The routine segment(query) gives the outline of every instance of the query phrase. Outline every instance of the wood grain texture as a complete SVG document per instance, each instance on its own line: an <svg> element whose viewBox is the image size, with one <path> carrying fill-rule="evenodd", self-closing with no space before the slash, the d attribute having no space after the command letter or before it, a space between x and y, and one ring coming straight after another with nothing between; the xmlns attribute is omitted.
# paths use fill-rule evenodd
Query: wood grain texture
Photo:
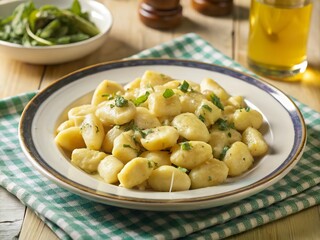
<svg viewBox="0 0 320 240"><path fill-rule="evenodd" d="M14 61L4 58L0 58L0 99L26 92L44 88L63 76L81 68L94 64L128 57L143 50L168 41L189 32L195 32L225 54L247 67L246 58L247 40L249 27L248 22L250 0L234 0L234 9L232 14L222 18L204 16L192 9L189 0L181 0L184 18L180 27L170 31L161 31L149 28L142 24L137 16L138 0L99 0L109 7L114 18L114 23L108 39L103 47L91 54L81 59L68 63L49 66L33 65ZM232 240L279 239L299 240L303 239L314 240L319 239L320 233L320 206L315 206L293 215L256 228L241 234L227 238ZM25 207L14 197L0 187L0 239L12 239L20 233L19 239L50 240L58 238L29 208L25 214ZM319 33L320 19L319 15L320 9L320 0L315 0L314 5L308 52L309 66L308 73L301 82L289 83L264 79L266 81L279 88L287 94L296 98L316 110L320 112L320 37Z"/></svg>
<svg viewBox="0 0 320 240"><path fill-rule="evenodd" d="M0 188L0 239L13 239L18 237L21 227L23 221L25 208L16 197L12 195L1 187Z"/></svg>

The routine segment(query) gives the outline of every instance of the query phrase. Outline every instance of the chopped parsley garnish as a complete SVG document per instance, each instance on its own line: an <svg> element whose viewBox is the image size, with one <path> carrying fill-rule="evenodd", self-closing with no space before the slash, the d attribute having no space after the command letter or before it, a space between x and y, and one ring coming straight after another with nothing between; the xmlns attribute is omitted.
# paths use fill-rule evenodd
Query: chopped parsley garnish
<svg viewBox="0 0 320 240"><path fill-rule="evenodd" d="M122 147L125 148L129 148L133 150L137 153L138 156L139 154L139 150L135 148L128 144L123 144Z"/></svg>
<svg viewBox="0 0 320 240"><path fill-rule="evenodd" d="M230 123L226 120L219 118L216 122L217 126L218 124L218 129L222 131L229 130L227 129L234 128L234 124L232 123Z"/></svg>
<svg viewBox="0 0 320 240"><path fill-rule="evenodd" d="M249 112L251 110L250 107L246 107L245 110L247 112Z"/></svg>
<svg viewBox="0 0 320 240"><path fill-rule="evenodd" d="M210 112L212 112L212 109L209 105L205 104L201 106L202 108L209 111Z"/></svg>
<svg viewBox="0 0 320 240"><path fill-rule="evenodd" d="M185 93L188 92L189 87L189 83L188 82L184 80L182 84L178 87L181 91Z"/></svg>
<svg viewBox="0 0 320 240"><path fill-rule="evenodd" d="M139 129L139 131L144 139L148 134L155 132L151 129L149 129L143 130Z"/></svg>
<svg viewBox="0 0 320 240"><path fill-rule="evenodd" d="M134 121L133 120L123 125L124 127L124 129L125 131L134 130L136 126L135 125Z"/></svg>
<svg viewBox="0 0 320 240"><path fill-rule="evenodd" d="M199 115L198 118L203 122L205 122L205 117L203 115Z"/></svg>
<svg viewBox="0 0 320 240"><path fill-rule="evenodd" d="M174 91L171 89L166 89L163 94L164 99L165 98L169 98L173 96L174 95Z"/></svg>
<svg viewBox="0 0 320 240"><path fill-rule="evenodd" d="M208 181L212 181L212 176L208 176Z"/></svg>
<svg viewBox="0 0 320 240"><path fill-rule="evenodd" d="M115 101L115 105L118 107L124 107L128 106L128 100L121 96L116 96Z"/></svg>
<svg viewBox="0 0 320 240"><path fill-rule="evenodd" d="M185 173L188 172L188 169L181 167L177 167L177 169Z"/></svg>
<svg viewBox="0 0 320 240"><path fill-rule="evenodd" d="M225 158L226 153L230 147L226 146L222 149L222 151L219 157L220 160L223 160L224 156Z"/></svg>
<svg viewBox="0 0 320 240"><path fill-rule="evenodd" d="M190 143L188 142L185 142L181 143L181 149L187 151L191 150L192 147Z"/></svg>
<svg viewBox="0 0 320 240"><path fill-rule="evenodd" d="M115 97L111 94L106 94L108 93L100 95L103 97L106 97L108 101L109 100L113 100L114 98Z"/></svg>
<svg viewBox="0 0 320 240"><path fill-rule="evenodd" d="M83 131L84 131L89 128L92 128L92 125L88 123L84 123L86 124L82 124L80 128L81 133Z"/></svg>
<svg viewBox="0 0 320 240"><path fill-rule="evenodd" d="M150 94L147 90L147 92L145 94L140 96L133 101L136 106L138 106L143 103L147 100Z"/></svg>
<svg viewBox="0 0 320 240"><path fill-rule="evenodd" d="M214 94L211 94L210 96L211 100L216 106L222 110L224 110L224 107L220 100L220 98Z"/></svg>
<svg viewBox="0 0 320 240"><path fill-rule="evenodd" d="M148 163L148 168L154 168L154 162L149 160Z"/></svg>

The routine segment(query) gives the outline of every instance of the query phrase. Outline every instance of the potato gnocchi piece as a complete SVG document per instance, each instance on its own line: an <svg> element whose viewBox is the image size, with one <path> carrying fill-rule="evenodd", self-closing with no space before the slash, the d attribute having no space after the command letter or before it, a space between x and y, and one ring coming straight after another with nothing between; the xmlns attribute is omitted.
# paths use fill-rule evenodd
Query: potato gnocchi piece
<svg viewBox="0 0 320 240"><path fill-rule="evenodd" d="M181 113L181 103L178 95L173 92L173 95L170 94L166 95L166 89L164 90L160 92L154 92L149 95L148 100L148 107L149 111L157 117L163 117L174 116Z"/></svg>
<svg viewBox="0 0 320 240"><path fill-rule="evenodd" d="M85 143L83 138L79 127L71 127L61 131L57 134L55 138L55 142L61 147L66 150L71 151L77 148L82 148L86 147Z"/></svg>
<svg viewBox="0 0 320 240"><path fill-rule="evenodd" d="M203 188L206 187L213 186L221 184L226 181L228 174L229 169L228 169L227 165L223 162L213 158L192 169L189 174L189 176L191 180L191 189Z"/></svg>
<svg viewBox="0 0 320 240"><path fill-rule="evenodd" d="M268 150L268 146L263 136L257 129L250 127L248 127L242 134L242 141L247 145L252 156L255 157L265 155Z"/></svg>
<svg viewBox="0 0 320 240"><path fill-rule="evenodd" d="M91 104L96 106L102 102L108 100L108 98L113 97L111 96L122 94L124 93L124 89L123 86L116 82L109 80L104 80L97 86L94 92L92 97Z"/></svg>
<svg viewBox="0 0 320 240"><path fill-rule="evenodd" d="M125 164L134 158L138 156L140 151L140 147L135 140L134 135L135 137L133 130L125 132L122 133L114 139L114 144L112 151L112 155L119 159L120 160Z"/></svg>
<svg viewBox="0 0 320 240"><path fill-rule="evenodd" d="M136 108L134 104L123 97L119 96L116 96L116 98L112 100L103 102L99 105L96 111L96 115L104 125L108 126L111 125L121 125L130 122L134 117L136 113Z"/></svg>
<svg viewBox="0 0 320 240"><path fill-rule="evenodd" d="M123 168L118 175L118 178L120 182L120 185L126 188L132 188L142 183L149 178L154 168L154 163L145 158L140 157L136 157L126 164Z"/></svg>
<svg viewBox="0 0 320 240"><path fill-rule="evenodd" d="M256 110L247 108L247 109L242 108L235 111L233 116L233 120L235 128L240 131L243 131L249 127L254 127L252 128L258 129L260 128L263 122L263 118L261 114L261 113Z"/></svg>
<svg viewBox="0 0 320 240"><path fill-rule="evenodd" d="M157 168L164 165L171 165L170 157L170 153L167 151L145 151L139 156L142 157L146 158L149 160L154 162L155 164L155 168Z"/></svg>
<svg viewBox="0 0 320 240"><path fill-rule="evenodd" d="M234 112L238 109L235 106L231 105L226 105L228 106L224 106L224 110L222 112L222 116L221 118L225 120L229 123L233 123Z"/></svg>
<svg viewBox="0 0 320 240"><path fill-rule="evenodd" d="M170 81L162 85L161 85L163 89L179 89L177 88L181 85L181 81L177 80L174 80Z"/></svg>
<svg viewBox="0 0 320 240"><path fill-rule="evenodd" d="M106 183L108 183L113 184L118 182L118 174L122 169L124 166L124 165L120 160L115 157L111 155L110 155L106 157L99 163L99 164L97 169L99 174L103 179Z"/></svg>
<svg viewBox="0 0 320 240"><path fill-rule="evenodd" d="M141 78L139 77L137 78L136 78L132 81L126 84L125 83L124 90L127 92L129 92L135 89L140 89Z"/></svg>
<svg viewBox="0 0 320 240"><path fill-rule="evenodd" d="M221 159L222 153L223 153L223 149L227 146L229 146L228 136L227 136L225 131L221 131L217 129L210 132L210 138L208 142L208 143L212 148L212 152L214 157L220 159Z"/></svg>
<svg viewBox="0 0 320 240"><path fill-rule="evenodd" d="M244 97L242 96L231 96L227 101L227 103L239 109L239 108L243 108L247 107L246 102L245 104Z"/></svg>
<svg viewBox="0 0 320 240"><path fill-rule="evenodd" d="M181 106L181 113L185 113L187 112L194 113L200 104L203 99L205 99L205 96L199 92L187 92L187 93L180 95L179 100L180 98Z"/></svg>
<svg viewBox="0 0 320 240"><path fill-rule="evenodd" d="M212 148L214 157L220 159L223 157L224 148L227 147L231 146L234 142L239 141L241 141L242 137L241 133L240 133L234 129L230 128L224 130L220 130L218 126L215 126L211 128L210 133L210 139L208 142Z"/></svg>
<svg viewBox="0 0 320 240"><path fill-rule="evenodd" d="M89 114L87 115L86 115L80 127L81 134L88 149L97 150L101 148L102 143L105 136L104 128L102 124L98 118L93 114Z"/></svg>
<svg viewBox="0 0 320 240"><path fill-rule="evenodd" d="M223 102L227 101L230 96L224 88L215 81L213 79L209 78L206 78L202 80L200 84L201 90L202 93L206 91L210 91L213 93Z"/></svg>
<svg viewBox="0 0 320 240"><path fill-rule="evenodd" d="M210 145L204 142L200 141L187 141L189 142L184 142L174 145L171 150L172 153L170 157L170 161L175 165L184 168L188 169L192 169L206 161L212 158L212 149Z"/></svg>
<svg viewBox="0 0 320 240"><path fill-rule="evenodd" d="M105 152L110 153L111 153L114 145L114 141L116 137L118 137L121 133L125 132L123 131L125 130L118 125L117 125L113 127L106 133L106 134L102 143L102 148Z"/></svg>
<svg viewBox="0 0 320 240"><path fill-rule="evenodd" d="M173 80L171 77L161 73L154 71L146 70L141 79L140 86L140 88L148 88L153 87L158 85L162 85L168 82Z"/></svg>
<svg viewBox="0 0 320 240"><path fill-rule="evenodd" d="M178 115L174 118L172 122L172 126L176 128L179 134L183 137L188 140L198 141L202 141L206 142L210 139L210 135L208 130L206 126L195 114L191 113L183 113L179 115Z"/></svg>
<svg viewBox="0 0 320 240"><path fill-rule="evenodd" d="M161 126L155 128L149 129L147 135L140 140L143 147L148 150L151 151L163 150L171 147L176 144L179 137L179 133L178 132L174 127L170 126Z"/></svg>
<svg viewBox="0 0 320 240"><path fill-rule="evenodd" d="M134 119L133 119L136 126L140 129L144 129L153 128L161 126L159 119L146 108L142 107L137 107L136 109L136 113Z"/></svg>
<svg viewBox="0 0 320 240"><path fill-rule="evenodd" d="M69 119L65 121L60 124L57 128L57 133L58 133L68 128L73 127L75 126L75 122L72 120Z"/></svg>
<svg viewBox="0 0 320 240"><path fill-rule="evenodd" d="M106 153L94 150L92 150L85 148L77 148L79 149L74 149L72 152L71 159L71 163L72 163L88 173L92 173L97 172L98 167L99 163L108 155Z"/></svg>
<svg viewBox="0 0 320 240"><path fill-rule="evenodd" d="M80 117L80 119L84 119L85 115L93 113L95 113L96 109L96 106L89 104L85 104L83 105L71 108L68 112L68 119L73 120L78 119L76 118ZM79 120L75 120L78 122L75 122L76 126L79 126ZM81 125L81 120L80 123Z"/></svg>
<svg viewBox="0 0 320 240"><path fill-rule="evenodd" d="M200 104L196 110L195 113L202 122L204 122L207 127L211 126L212 125L222 116L221 109L220 109L210 101L203 99Z"/></svg>
<svg viewBox="0 0 320 240"><path fill-rule="evenodd" d="M248 146L244 143L239 141L234 143L233 143L229 149L227 151L224 158L223 159L224 163L228 166L229 170L229 176L237 176L243 173L249 169L252 165L254 160L250 152Z"/></svg>
<svg viewBox="0 0 320 240"><path fill-rule="evenodd" d="M164 192L171 192L188 190L189 189L191 185L191 181L188 175L183 171L179 170L179 169L172 166L166 166L164 165L152 171L152 172L150 176L147 181L153 190Z"/></svg>

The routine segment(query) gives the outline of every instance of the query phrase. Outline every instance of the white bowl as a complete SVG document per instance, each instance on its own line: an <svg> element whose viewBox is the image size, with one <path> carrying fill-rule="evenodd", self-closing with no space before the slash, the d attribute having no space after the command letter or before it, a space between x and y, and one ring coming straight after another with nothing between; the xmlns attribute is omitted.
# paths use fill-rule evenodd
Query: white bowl
<svg viewBox="0 0 320 240"><path fill-rule="evenodd" d="M20 61L35 64L41 64L45 65L50 64L56 64L75 60L85 56L99 48L105 42L112 25L113 19L111 14L107 7L97 1L89 0L79 0L83 11L87 11L89 14L90 20L96 24L100 31L98 35L83 41L64 45L46 46L40 46L28 47L0 40L0 55ZM11 15L14 9L24 1L19 0L15 1L8 1L0 2L0 17L2 18ZM36 7L38 7L49 4L57 6L60 8L69 8L74 0L33 0Z"/></svg>
<svg viewBox="0 0 320 240"><path fill-rule="evenodd" d="M180 211L202 209L223 205L240 200L253 195L274 184L286 175L296 164L302 155L306 140L306 129L302 115L291 99L274 87L257 79L233 70L219 66L192 61L169 59L141 59L118 61L105 63L79 70L55 82L32 99L24 111L20 120L19 135L21 145L24 152L36 169L45 176L57 184L79 195L95 201L115 206L143 210L166 211ZM270 148L269 153L262 158L256 161L252 169L245 174L228 180L223 184L217 186L177 192L165 192L143 191L128 189L106 183L88 174L71 164L70 160L54 142L55 130L70 107L90 102L94 90L102 80L109 79L124 84L142 75L147 70L154 70L168 75L174 78L191 80L197 82L206 77L213 78L231 94L244 96L249 106L254 109L258 109L264 115L264 136Z"/></svg>

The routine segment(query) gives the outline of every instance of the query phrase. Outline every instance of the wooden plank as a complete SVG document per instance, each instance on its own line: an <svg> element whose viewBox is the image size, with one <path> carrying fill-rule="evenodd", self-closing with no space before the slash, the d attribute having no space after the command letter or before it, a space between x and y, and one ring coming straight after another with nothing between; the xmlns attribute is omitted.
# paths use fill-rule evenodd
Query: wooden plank
<svg viewBox="0 0 320 240"><path fill-rule="evenodd" d="M23 226L21 230L20 236L19 239L22 240L28 240L30 239L35 240L39 239L54 240L59 238L46 226L46 225L32 210L28 209L27 209ZM29 230L32 229L31 231Z"/></svg>
<svg viewBox="0 0 320 240"><path fill-rule="evenodd" d="M24 216L25 208L25 206L14 196L1 187L0 188L0 239L6 240L7 239L13 239L18 237L21 227Z"/></svg>
<svg viewBox="0 0 320 240"><path fill-rule="evenodd" d="M1 78L0 94L0 98L4 98L10 96L11 96L38 89L43 72L45 67L38 65L33 65L20 62L4 58L1 59L0 69L2 80Z"/></svg>

